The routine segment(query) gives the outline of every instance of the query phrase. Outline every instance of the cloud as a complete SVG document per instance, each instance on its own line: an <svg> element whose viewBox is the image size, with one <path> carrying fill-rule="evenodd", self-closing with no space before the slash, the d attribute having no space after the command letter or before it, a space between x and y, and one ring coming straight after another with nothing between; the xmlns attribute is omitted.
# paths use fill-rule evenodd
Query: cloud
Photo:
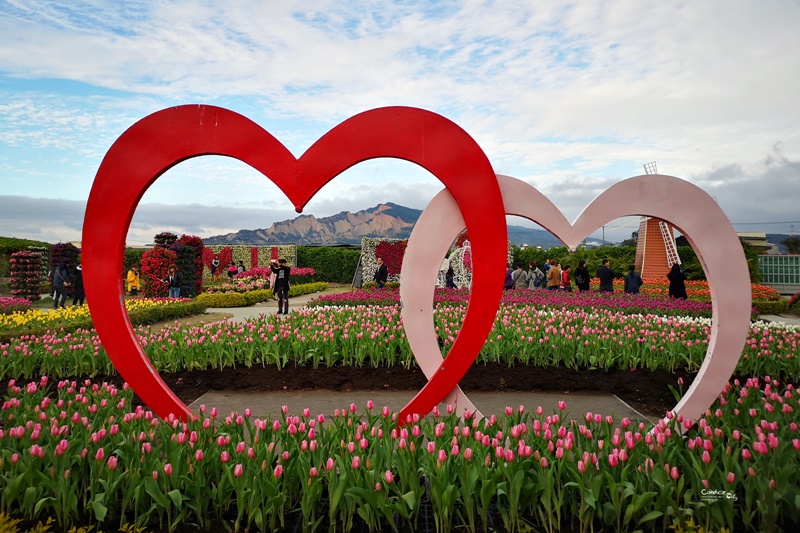
<svg viewBox="0 0 800 533"><path fill-rule="evenodd" d="M239 110L272 132L297 155L338 122L365 109L388 105L411 105L431 109L455 121L479 142L497 171L524 179L548 192L571 219L608 183L640 173L642 163L657 159L661 172L685 178L711 191L733 221L796 216L786 204L800 204L798 187L774 188L771 183L789 184L800 155L800 137L795 90L800 64L789 51L800 48L800 5L789 0L756 3L740 0L707 3L588 1L578 3L485 1L453 2L241 2L179 1L166 3L86 2L70 3L35 0L0 5L0 164L5 194L74 199L87 198L92 178L106 149L130 124L153 111L179 103L206 102ZM181 163L147 192L144 203L218 205L234 208L287 210L274 188L256 189L264 179L239 166L212 160ZM322 215L344 210L358 210L386 200L421 208L437 190L437 183L388 171L378 175L370 169L339 178L308 205Z"/></svg>

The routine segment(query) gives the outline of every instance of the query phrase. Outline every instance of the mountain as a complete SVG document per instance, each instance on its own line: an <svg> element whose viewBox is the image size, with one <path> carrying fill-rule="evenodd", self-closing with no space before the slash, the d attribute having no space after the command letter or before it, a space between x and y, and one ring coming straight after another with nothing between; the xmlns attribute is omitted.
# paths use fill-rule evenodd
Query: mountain
<svg viewBox="0 0 800 533"><path fill-rule="evenodd" d="M360 244L363 237L376 238L392 238L405 239L409 237L413 226L421 214L421 210L406 207L391 203L384 203L372 208L352 213L346 211L327 217L317 218L312 215L302 215L293 219L276 222L266 229L246 230L210 237L203 240L206 245L223 245L227 244L260 245L283 243L295 243L303 245L316 244L328 245L337 244ZM562 244L547 231L519 226L508 226L508 232L510 241L517 245L525 243L532 247L538 245L546 248Z"/></svg>

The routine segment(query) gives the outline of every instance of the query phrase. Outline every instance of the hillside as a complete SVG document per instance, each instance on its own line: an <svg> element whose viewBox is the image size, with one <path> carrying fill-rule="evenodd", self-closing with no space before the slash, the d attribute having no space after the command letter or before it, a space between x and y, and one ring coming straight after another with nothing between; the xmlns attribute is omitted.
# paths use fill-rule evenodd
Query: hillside
<svg viewBox="0 0 800 533"><path fill-rule="evenodd" d="M208 245L233 244L260 245L281 243L314 244L330 245L335 244L360 244L363 237L376 238L392 238L405 239L409 237L414 224L421 214L421 210L406 207L391 203L384 203L371 208L353 213L345 211L328 217L317 218L312 215L301 215L295 218L274 223L269 228L252 230L244 229L237 232L205 238L204 243ZM510 241L517 245L524 243L530 246L541 246L546 248L562 244L549 233L543 230L509 225L508 230Z"/></svg>

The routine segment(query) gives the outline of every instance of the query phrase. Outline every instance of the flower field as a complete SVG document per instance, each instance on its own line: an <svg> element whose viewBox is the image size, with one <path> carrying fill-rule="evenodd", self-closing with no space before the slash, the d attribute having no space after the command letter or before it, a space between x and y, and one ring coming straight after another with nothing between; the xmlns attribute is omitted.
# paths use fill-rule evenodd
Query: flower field
<svg viewBox="0 0 800 533"><path fill-rule="evenodd" d="M237 366L270 365L281 368L291 364L310 367L345 365L378 367L398 364L408 367L416 364L403 331L399 305L382 306L331 306L299 309L285 319L270 316L241 323L222 322L200 326L173 325L153 332L148 325L136 328L142 346L158 371L166 372ZM493 329L476 362L498 362L510 365L561 366L569 368L698 370L705 356L711 324L710 319L626 313L614 309L594 308L557 311L531 308L522 313L516 305L503 305L498 312ZM115 373L94 330L80 330L67 334L55 332L39 336L29 335L0 344L0 379L20 378L31 379L43 374L54 377L109 375ZM737 375L770 376L795 381L800 374L800 362L796 356L800 342L800 328L756 322L752 326L744 353L737 369ZM463 320L465 306L438 304L434 317L440 344L446 348L455 338Z"/></svg>
<svg viewBox="0 0 800 533"><path fill-rule="evenodd" d="M88 305L70 306L52 310L29 309L8 314L0 313L0 332L11 333L18 330L26 330L39 327L58 327L69 322L90 320L90 315ZM191 301L190 299L182 298L171 299L165 298L137 298L125 300L125 305L128 312L151 309L161 308Z"/></svg>
<svg viewBox="0 0 800 533"><path fill-rule="evenodd" d="M305 411L258 420L248 412L223 414L201 408L197 418L185 423L172 419L160 420L141 407L131 408L132 392L103 383L52 382L45 377L22 386L9 382L0 435L0 509L33 521L53 515L64 529L74 523L131 524L174 530L178 525L193 524L204 531L232 530L272 531L295 524L303 531L322 530L332 523L345 532L357 524L376 529L415 531L432 521L436 531L465 530L543 531L654 530L695 525L706 531L776 531L800 524L800 490L795 477L800 464L800 437L796 421L800 392L769 378L731 383L704 417L695 422L675 418L652 428L592 412L566 423L569 406L562 401L558 412L544 413L541 408L508 407L504 413L477 421L448 411L420 419L410 418L399 428L393 412L372 405L344 407L329 418Z"/></svg>
<svg viewBox="0 0 800 533"><path fill-rule="evenodd" d="M800 527L800 485L795 480L800 461L798 350L800 328L754 321L736 375L753 377L732 381L701 420L670 419L653 427L596 413L582 413L574 422L566 402L550 414L535 406L513 407L480 421L448 411L398 424L394 413L373 405L350 405L327 417L307 410L259 420L248 411L227 414L203 409L191 421L161 420L142 407L133 407L133 391L86 379L115 373L94 330L61 331L55 328L42 335L23 335L0 344L0 378L9 383L0 414L0 510L34 523L52 517L64 530L76 524L95 524L107 531L131 525L168 531L191 525L200 531L349 530L442 531L666 531L791 531ZM645 295L581 295L544 291L507 291L477 363L594 369L697 370L705 357L710 327L708 302L671 300ZM283 318L269 316L240 323L226 321L192 326L179 322L157 329L142 325L134 329L158 372L257 366L307 367L416 365L403 331L398 291L356 291L322 299ZM466 291L436 291L434 322L444 353L464 322ZM2 327L23 327L51 317L57 325L59 313L26 311ZM164 301L131 300L131 305L167 305ZM67 308L63 313L85 313L85 308Z"/></svg>

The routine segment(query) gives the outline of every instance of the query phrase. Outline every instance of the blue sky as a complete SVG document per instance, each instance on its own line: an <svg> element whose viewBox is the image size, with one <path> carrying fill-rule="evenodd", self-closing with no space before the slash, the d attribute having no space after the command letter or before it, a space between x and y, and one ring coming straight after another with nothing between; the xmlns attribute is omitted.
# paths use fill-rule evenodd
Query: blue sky
<svg viewBox="0 0 800 533"><path fill-rule="evenodd" d="M95 173L106 150L125 129L147 114L180 103L209 103L244 114L277 136L297 157L331 126L366 109L391 105L410 105L435 111L458 123L481 144L497 172L523 179L545 192L572 220L593 197L616 181L643 173L642 164L656 159L660 172L690 180L714 196L739 231L789 232L800 229L800 64L795 55L800 46L800 4L794 0L678 2L583 1L579 2L273 1L169 1L149 2L0 0L0 235L57 240L80 240L83 211ZM265 179L241 163L219 158L197 158L179 165L157 180L144 196L129 232L130 243L145 243L162 230L208 236L244 229L262 228L295 215L290 203ZM367 208L388 201L422 209L442 186L434 177L406 162L379 160L359 165L330 183L304 211L319 216ZM621 240L635 230L635 222L622 220L606 229L606 238ZM750 225L746 222L790 222Z"/></svg>

